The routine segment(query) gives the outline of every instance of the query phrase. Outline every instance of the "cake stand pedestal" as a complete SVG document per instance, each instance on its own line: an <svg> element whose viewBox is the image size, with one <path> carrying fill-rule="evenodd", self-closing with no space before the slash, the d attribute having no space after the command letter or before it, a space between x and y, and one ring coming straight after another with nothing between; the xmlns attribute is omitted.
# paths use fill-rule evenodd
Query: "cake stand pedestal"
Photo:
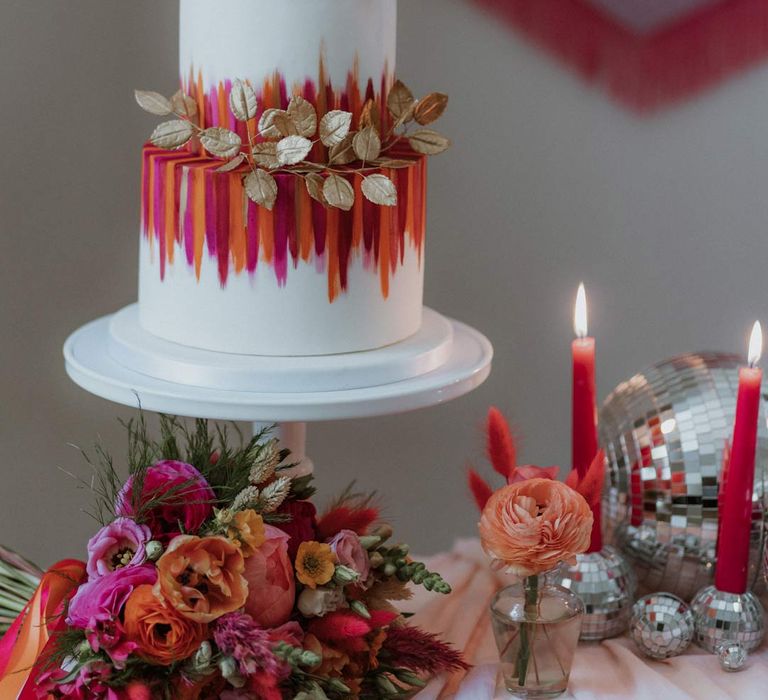
<svg viewBox="0 0 768 700"><path fill-rule="evenodd" d="M306 455L306 423L399 413L439 404L461 396L480 385L490 373L493 347L483 335L466 325L425 308L423 327L415 336L388 347L370 351L326 356L296 357L249 356L200 350L165 341L144 331L139 324L136 304L87 324L69 336L64 346L65 367L71 379L89 392L115 402L157 412L212 419L253 422L255 430L277 423L277 436L292 453L301 473L312 471L312 464Z"/></svg>

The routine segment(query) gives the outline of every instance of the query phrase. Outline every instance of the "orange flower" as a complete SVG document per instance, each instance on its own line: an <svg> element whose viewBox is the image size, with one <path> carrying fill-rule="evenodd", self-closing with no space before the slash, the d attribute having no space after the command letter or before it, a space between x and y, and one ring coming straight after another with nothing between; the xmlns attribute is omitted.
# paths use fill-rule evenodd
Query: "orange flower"
<svg viewBox="0 0 768 700"><path fill-rule="evenodd" d="M158 580L155 586L156 594L164 599L182 615L195 622L208 623L226 613L235 611L244 605L248 592L247 583L243 576L244 558L239 546L223 537L201 537L181 535L174 538L165 552L157 562Z"/></svg>
<svg viewBox="0 0 768 700"><path fill-rule="evenodd" d="M153 585L143 584L134 589L126 602L124 613L124 627L127 638L138 645L137 654L149 663L166 666L189 657L197 650L207 634L207 626L192 621L182 616L175 610L167 606L153 594Z"/></svg>
<svg viewBox="0 0 768 700"><path fill-rule="evenodd" d="M236 513L228 530L227 534L230 539L240 544L244 558L250 557L265 541L265 529L262 516L258 514L252 509L246 509Z"/></svg>
<svg viewBox="0 0 768 700"><path fill-rule="evenodd" d="M535 478L509 485L495 492L484 508L479 526L480 535L484 550L511 573L521 576L527 576L547 571L563 560L573 563L576 554L584 552L589 546L593 518L590 508L583 497L565 484L549 479Z"/></svg>
<svg viewBox="0 0 768 700"><path fill-rule="evenodd" d="M316 636L311 633L307 633L302 643L302 647L306 650L314 652L320 659L320 663L312 669L315 674L321 676L338 676L343 675L343 671L350 661L349 656L345 653L322 643Z"/></svg>
<svg viewBox="0 0 768 700"><path fill-rule="evenodd" d="M304 541L299 547L296 558L295 566L298 580L313 589L318 585L323 585L329 582L334 575L335 563L334 555L330 545L319 543L315 541Z"/></svg>

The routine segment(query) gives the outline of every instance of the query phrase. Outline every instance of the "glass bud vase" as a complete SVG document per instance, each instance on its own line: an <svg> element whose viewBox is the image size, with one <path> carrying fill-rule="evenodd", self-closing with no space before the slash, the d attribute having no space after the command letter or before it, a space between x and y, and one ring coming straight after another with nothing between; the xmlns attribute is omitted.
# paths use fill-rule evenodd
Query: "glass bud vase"
<svg viewBox="0 0 768 700"><path fill-rule="evenodd" d="M577 595L563 587L546 583L545 575L526 577L522 582L506 587L497 593L491 604L491 616L493 629L500 656L501 671L506 689L514 696L525 698L549 698L562 694L567 688L572 662L580 634L584 605Z"/></svg>

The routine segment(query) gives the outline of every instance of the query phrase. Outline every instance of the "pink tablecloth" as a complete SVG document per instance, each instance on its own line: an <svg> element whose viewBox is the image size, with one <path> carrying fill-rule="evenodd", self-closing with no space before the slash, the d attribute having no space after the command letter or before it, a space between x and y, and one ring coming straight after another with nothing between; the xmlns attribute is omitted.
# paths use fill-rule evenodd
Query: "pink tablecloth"
<svg viewBox="0 0 768 700"><path fill-rule="evenodd" d="M563 697L579 700L615 699L658 700L718 700L728 698L743 700L766 697L768 693L768 644L751 656L747 668L737 673L726 673L720 670L717 658L693 646L684 655L665 661L650 661L639 655L630 639L623 637L599 643L582 643L577 650L569 690ZM453 586L454 592L448 597L436 596L418 589L410 607L418 612L412 621L428 630L440 633L447 640L462 648L474 668L468 673L437 679L418 695L418 699L456 698L460 700L485 700L504 697L505 693L497 688L496 671L497 657L487 609L492 596L503 583L494 576L476 540L463 540L456 543L454 550L428 559L429 568L440 572Z"/></svg>

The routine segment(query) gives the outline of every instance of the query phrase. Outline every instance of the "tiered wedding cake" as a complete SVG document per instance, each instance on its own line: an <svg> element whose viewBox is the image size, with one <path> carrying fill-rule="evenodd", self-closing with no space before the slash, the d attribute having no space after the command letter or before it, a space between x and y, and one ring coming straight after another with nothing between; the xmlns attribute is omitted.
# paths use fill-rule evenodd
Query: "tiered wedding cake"
<svg viewBox="0 0 768 700"><path fill-rule="evenodd" d="M181 0L180 35L180 72L188 110L195 112L196 137L175 151L148 144L143 151L139 313L141 325L156 336L188 346L224 352L261 355L320 355L373 349L400 341L416 333L421 326L424 253L426 157L434 143L421 150L400 139L380 156L368 142L355 144L356 153L371 146L371 162L348 166L344 157L332 156L333 134L322 138L321 120L328 112L351 113L351 131L359 133L372 124L383 146L398 121L386 99L394 83L397 0ZM275 137L310 138L312 151L302 162L331 164L306 177L270 162L266 191L273 181L277 193L271 208L249 198L247 176L254 164L230 161L233 169L221 172L222 160L211 155L202 136L209 127L224 127L240 136L244 152L252 142L262 161L275 157ZM311 187L336 172L350 184L355 200L331 206ZM366 177L385 174L393 189L378 196L392 199L387 206L364 197ZM237 118L229 95L235 87L248 119ZM307 101L316 109L315 122L305 110ZM426 105L420 124L430 123Z"/></svg>

